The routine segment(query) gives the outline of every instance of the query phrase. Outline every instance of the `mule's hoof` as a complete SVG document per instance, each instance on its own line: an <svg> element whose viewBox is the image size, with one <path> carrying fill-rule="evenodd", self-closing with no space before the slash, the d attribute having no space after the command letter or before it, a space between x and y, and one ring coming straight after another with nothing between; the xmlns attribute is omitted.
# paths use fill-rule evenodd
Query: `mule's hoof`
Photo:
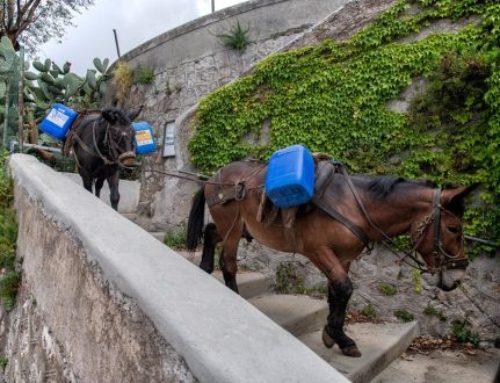
<svg viewBox="0 0 500 383"><path fill-rule="evenodd" d="M335 344L335 343L334 339L330 337L331 336L327 333L326 328L326 326L323 330L322 335L322 340L326 348L332 348Z"/></svg>
<svg viewBox="0 0 500 383"><path fill-rule="evenodd" d="M361 357L362 354L361 353L357 347L358 346L352 345L354 346L349 346L341 349L342 353L347 356L352 357Z"/></svg>

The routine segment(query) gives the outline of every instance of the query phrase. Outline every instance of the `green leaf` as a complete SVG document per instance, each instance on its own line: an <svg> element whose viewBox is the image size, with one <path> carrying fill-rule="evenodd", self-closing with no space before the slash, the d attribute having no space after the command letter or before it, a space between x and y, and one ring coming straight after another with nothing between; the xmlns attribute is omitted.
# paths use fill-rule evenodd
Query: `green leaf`
<svg viewBox="0 0 500 383"><path fill-rule="evenodd" d="M92 89L96 89L96 82L95 71L89 69L87 72L86 79L87 82Z"/></svg>
<svg viewBox="0 0 500 383"><path fill-rule="evenodd" d="M65 74L69 73L71 67L71 63L70 62L66 62L63 66L63 73Z"/></svg>
<svg viewBox="0 0 500 383"><path fill-rule="evenodd" d="M48 69L46 70L44 65L40 62L38 61L34 61L33 63L33 67L40 72L48 72Z"/></svg>
<svg viewBox="0 0 500 383"><path fill-rule="evenodd" d="M50 59L46 59L44 65L44 72L48 72L50 69L52 62Z"/></svg>
<svg viewBox="0 0 500 383"><path fill-rule="evenodd" d="M36 74L28 71L29 72L24 72L24 76L26 80L33 81L38 79L40 77Z"/></svg>
<svg viewBox="0 0 500 383"><path fill-rule="evenodd" d="M52 62L52 69L55 71L57 71L57 74L53 75L56 77L59 74L64 74L63 70L53 61Z"/></svg>
<svg viewBox="0 0 500 383"><path fill-rule="evenodd" d="M105 68L103 64L99 58L94 58L93 61L94 65L96 68L100 73L104 73L105 72Z"/></svg>
<svg viewBox="0 0 500 383"><path fill-rule="evenodd" d="M72 73L69 73L65 75L64 79L66 86L66 96L69 97L73 96L79 90L80 86L82 86L83 82L81 78L80 78L76 75Z"/></svg>

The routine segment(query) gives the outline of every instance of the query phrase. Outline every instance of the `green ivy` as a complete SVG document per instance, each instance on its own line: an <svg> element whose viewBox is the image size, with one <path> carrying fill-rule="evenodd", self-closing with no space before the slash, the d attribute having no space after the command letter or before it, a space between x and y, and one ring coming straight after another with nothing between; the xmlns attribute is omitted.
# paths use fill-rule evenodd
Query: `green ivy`
<svg viewBox="0 0 500 383"><path fill-rule="evenodd" d="M468 210L467 234L493 239L500 238L500 211L492 208L500 194L500 5L495 0L402 0L346 42L327 40L318 45L272 55L260 62L251 74L217 90L201 101L195 120L196 132L188 145L193 162L204 171L212 171L232 161L251 156L266 160L273 151L292 144L302 143L314 152L324 152L344 162L351 171L372 174L396 174L411 178L428 178L442 185L446 183L469 184L480 181L484 186L481 195L483 206ZM473 22L457 33L437 33L415 42L402 39L420 31L434 21L445 18L455 20L471 17ZM425 78L430 84L423 97L414 101L410 113L396 113L387 108L387 102L398 98L418 78ZM261 136L263 125L269 125L269 136L266 144L258 145L253 143ZM462 98L438 98L439 91L461 92ZM423 100L431 100L439 109L429 116Z"/></svg>

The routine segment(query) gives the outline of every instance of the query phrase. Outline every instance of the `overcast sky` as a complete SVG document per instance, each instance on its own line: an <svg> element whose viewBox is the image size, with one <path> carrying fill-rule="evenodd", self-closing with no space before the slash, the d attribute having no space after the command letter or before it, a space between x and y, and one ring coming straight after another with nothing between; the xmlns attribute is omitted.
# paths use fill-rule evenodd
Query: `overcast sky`
<svg viewBox="0 0 500 383"><path fill-rule="evenodd" d="M211 12L211 0L95 0L95 5L83 11L72 20L76 27L68 27L61 43L51 41L41 47L38 54L41 59L49 58L61 65L68 60L72 63L72 71L82 75L90 68L94 68L92 62L94 57L109 58L111 63L117 59L116 49L112 29L117 30L121 54L125 53L144 42L164 32ZM244 2L244 0L215 0L215 11L219 10L229 6Z"/></svg>

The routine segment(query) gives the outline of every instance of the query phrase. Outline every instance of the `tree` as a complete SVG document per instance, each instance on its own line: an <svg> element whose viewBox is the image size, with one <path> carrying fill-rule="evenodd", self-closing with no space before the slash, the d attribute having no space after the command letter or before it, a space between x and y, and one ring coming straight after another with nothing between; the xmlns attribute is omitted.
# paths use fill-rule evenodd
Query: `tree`
<svg viewBox="0 0 500 383"><path fill-rule="evenodd" d="M71 25L71 19L76 12L93 4L95 0L0 0L0 37L7 36L11 41L17 51L21 43L25 48L31 52L35 52L37 47L46 42L52 38L61 38L66 27Z"/></svg>

